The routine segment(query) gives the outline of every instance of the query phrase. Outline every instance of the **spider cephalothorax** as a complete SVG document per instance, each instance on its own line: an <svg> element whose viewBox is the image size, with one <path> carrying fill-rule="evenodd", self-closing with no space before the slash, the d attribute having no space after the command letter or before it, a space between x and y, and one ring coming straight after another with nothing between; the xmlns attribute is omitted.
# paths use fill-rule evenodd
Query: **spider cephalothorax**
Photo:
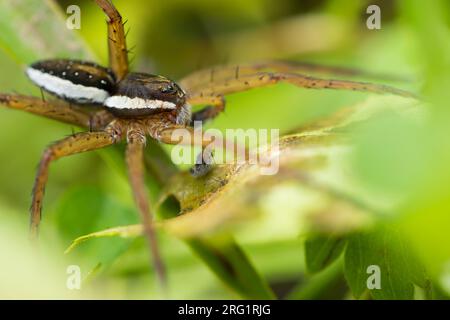
<svg viewBox="0 0 450 320"><path fill-rule="evenodd" d="M141 73L130 73L129 68L124 28L120 14L109 0L94 0L107 16L109 61L109 68L102 67L94 63L74 60L55 59L36 62L29 67L26 72L29 78L40 87L61 99L49 101L35 97L13 94L0 94L0 103L10 108L19 109L88 129L89 131L77 133L54 143L45 149L40 162L34 186L30 216L32 236L37 237L41 216L42 203L50 163L60 158L74 154L98 149L126 140L127 144L126 155L130 183L150 246L154 265L160 279L164 279L164 269L158 252L144 179L143 152L148 136L163 143L176 144L170 133L182 127L194 137L190 124L194 121L205 121L213 118L225 109L224 95L283 82L303 88L322 89L353 90L383 94L387 93L410 97L415 97L411 93L387 86L346 80L324 79L301 74L301 70L311 71L315 66L296 63L274 62L244 65L233 67L228 66L198 71L180 80L181 87L165 77ZM317 69L345 75L352 74L343 69L329 69L321 66ZM190 105L207 105L203 109L191 114ZM100 105L100 110L92 112L86 108L86 104ZM210 141L199 141L203 146ZM202 174L204 170L193 170ZM190 140L193 144L197 139Z"/></svg>
<svg viewBox="0 0 450 320"><path fill-rule="evenodd" d="M176 83L166 78L161 76L142 73L130 73L116 85L116 90L111 96L107 98L104 104L110 112L117 116L130 118L137 117L141 117L162 112L170 112L178 115L178 111L186 105L185 93Z"/></svg>

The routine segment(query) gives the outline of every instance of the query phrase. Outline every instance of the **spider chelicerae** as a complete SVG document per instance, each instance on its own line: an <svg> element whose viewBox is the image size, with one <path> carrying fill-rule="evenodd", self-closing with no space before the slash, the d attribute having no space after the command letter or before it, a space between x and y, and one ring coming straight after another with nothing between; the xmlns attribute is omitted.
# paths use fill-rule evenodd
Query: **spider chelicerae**
<svg viewBox="0 0 450 320"><path fill-rule="evenodd" d="M273 62L235 66L225 66L197 71L183 78L177 83L159 75L129 72L129 67L124 28L121 16L112 3L107 0L95 0L96 4L103 10L107 17L109 64L108 68L86 61L55 59L36 62L27 68L26 74L37 86L59 98L49 101L37 97L0 93L0 104L10 108L22 110L88 129L88 131L75 134L55 142L45 149L39 164L32 194L32 202L30 212L30 233L33 239L37 237L41 216L42 204L50 163L60 158L82 152L90 151L109 146L126 140L126 159L130 183L134 197L144 228L144 232L150 244L154 266L160 279L164 279L164 267L159 255L144 179L143 152L148 137L167 144L177 144L170 135L175 129L184 128L193 135L192 125L193 121L204 121L212 119L225 109L225 95L250 89L285 82L304 88L352 90L384 94L394 94L409 97L414 96L406 91L383 85L345 80L331 80L307 76L298 72L314 68L310 65L291 62ZM96 112L88 112L86 105L100 105ZM203 109L193 113L190 108L195 105L204 105ZM206 171L200 168L193 170L193 174L201 175ZM328 71L339 73L347 73L342 69L329 69Z"/></svg>

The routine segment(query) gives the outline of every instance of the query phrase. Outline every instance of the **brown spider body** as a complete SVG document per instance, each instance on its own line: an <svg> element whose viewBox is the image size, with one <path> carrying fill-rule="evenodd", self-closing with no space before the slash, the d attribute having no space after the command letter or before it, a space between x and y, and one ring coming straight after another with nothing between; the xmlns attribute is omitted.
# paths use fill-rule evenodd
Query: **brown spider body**
<svg viewBox="0 0 450 320"><path fill-rule="evenodd" d="M102 67L94 63L74 60L47 60L34 63L27 70L28 77L41 88L62 99L50 101L35 97L0 93L0 104L10 108L22 110L88 129L90 131L78 133L51 144L44 152L40 162L33 190L33 197L30 213L31 219L31 235L37 237L41 216L42 203L50 163L60 158L82 152L90 151L109 146L124 140L127 142L126 159L131 187L151 250L154 266L159 279L164 280L164 269L158 251L144 178L143 153L147 136L163 143L176 144L171 135L174 130L184 128L193 137L194 133L190 125L193 121L205 121L216 117L225 107L225 95L250 89L285 82L303 88L349 90L414 97L411 93L388 86L346 80L324 79L301 74L300 70L311 71L315 66L285 62L274 62L244 65L237 67L223 67L195 72L179 81L180 85L162 76L129 72L125 35L121 16L109 0L94 0L107 16L109 63L109 68ZM348 70L328 68L319 66L315 69L330 71L330 73L348 75ZM102 106L94 114L87 112L86 104L96 104ZM207 105L203 109L191 114L190 105ZM195 167L192 173L205 174L203 168ZM201 141L201 145L204 146L211 141ZM216 141L220 146L222 141ZM191 139L192 143L197 139Z"/></svg>
<svg viewBox="0 0 450 320"><path fill-rule="evenodd" d="M129 73L121 80L116 82L115 77L111 70L91 62L75 60L59 60L48 60L35 62L27 70L27 74L31 81L44 90L62 99L79 104L100 104L118 118L132 118L137 119L144 118L150 115L161 113L170 113L176 124L186 124L190 115L187 111L191 109L186 106L185 92L173 81L162 76L142 73Z"/></svg>

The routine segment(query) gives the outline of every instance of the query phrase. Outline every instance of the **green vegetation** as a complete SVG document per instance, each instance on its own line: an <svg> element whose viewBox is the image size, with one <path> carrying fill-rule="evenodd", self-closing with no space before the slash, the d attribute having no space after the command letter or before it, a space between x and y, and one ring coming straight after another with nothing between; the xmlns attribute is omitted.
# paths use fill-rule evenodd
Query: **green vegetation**
<svg viewBox="0 0 450 320"><path fill-rule="evenodd" d="M339 0L315 1L299 6L296 1L233 0L223 1L135 1L114 1L131 28L127 44L134 49L132 69L163 74L176 79L195 69L225 62L229 64L279 58L353 67L377 74L389 74L407 77L405 81L362 78L357 80L385 83L420 94L421 100L330 90L307 90L283 84L227 96L227 111L207 126L218 128L279 128L282 134L280 175L271 177L257 175L250 165L238 171L232 166L219 166L208 176L195 180L170 162L169 147L150 142L146 153L148 194L157 213L161 252L168 269L168 297L184 299L273 298L298 299L447 299L450 295L450 107L450 5L448 1L381 1L382 30L368 30L365 25L367 1L354 2ZM124 166L123 145L58 161L52 167L44 205L41 244L38 253L27 242L29 196L39 156L47 144L80 129L0 107L0 298L163 298L148 262L148 250L142 237ZM106 65L106 29L102 12L90 1L80 1L82 23L80 32L65 29L65 9L71 1L20 1L3 1L0 6L0 91L41 95L23 76L23 66L41 58L58 57L94 59ZM66 289L68 265L79 265L82 273L82 291ZM375 265L381 273L381 288L369 290L366 285Z"/></svg>

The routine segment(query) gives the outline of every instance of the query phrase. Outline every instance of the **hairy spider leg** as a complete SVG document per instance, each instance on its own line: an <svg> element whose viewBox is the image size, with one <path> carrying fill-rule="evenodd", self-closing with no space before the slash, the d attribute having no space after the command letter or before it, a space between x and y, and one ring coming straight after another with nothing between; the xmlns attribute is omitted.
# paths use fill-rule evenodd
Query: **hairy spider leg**
<svg viewBox="0 0 450 320"><path fill-rule="evenodd" d="M16 109L21 110L41 116L85 128L89 127L89 124L91 120L89 115L74 108L67 102L54 100L50 101L35 97L12 94L0 94L0 104L12 109Z"/></svg>
<svg viewBox="0 0 450 320"><path fill-rule="evenodd" d="M191 127L194 123L194 121L198 121L205 122L213 119L222 112L224 111L225 107L225 100L223 95L211 95L205 96L197 95L191 98L188 95L187 99L189 104L196 105L203 104L207 106L200 110L192 113L191 122Z"/></svg>
<svg viewBox="0 0 450 320"><path fill-rule="evenodd" d="M366 92L381 94L391 94L411 98L418 98L413 93L390 86L371 83L347 80L325 79L316 77L312 77L293 73L281 73L259 72L257 73L224 79L220 81L212 82L197 90L190 91L188 102L207 97L216 97L223 95L249 90L255 88L273 85L281 82L290 83L299 87L310 89L329 89Z"/></svg>
<svg viewBox="0 0 450 320"><path fill-rule="evenodd" d="M51 162L63 157L72 155L78 153L95 150L114 144L121 140L120 132L116 130L112 125L104 131L100 132L88 132L78 133L58 141L47 147L42 156L39 165L32 193L32 202L30 210L30 235L32 239L38 238L39 226L41 220L42 202L44 196L45 188L48 178L49 166Z"/></svg>
<svg viewBox="0 0 450 320"><path fill-rule="evenodd" d="M269 67L278 70L287 70L301 67L306 68L307 66L285 63L281 62L277 63L274 62L269 64L263 64L232 68L212 69L208 78L208 71L200 71L184 78L181 83L188 91L187 102L192 105L207 104L208 106L192 114L191 125L196 121L206 121L214 118L225 109L225 102L224 95L232 93L244 91L254 88L267 86L276 84L280 82L286 82L303 88L322 89L332 89L358 91L369 92L380 94L392 94L412 98L417 98L412 93L389 86L357 81L325 79L307 76L296 73L276 72L258 72ZM203 176L211 170L211 166L206 163L201 163L194 166L191 170L191 174L195 176ZM324 71L328 71L357 74L358 72L344 69L337 69L331 70L325 69Z"/></svg>
<svg viewBox="0 0 450 320"><path fill-rule="evenodd" d="M108 36L109 65L115 75L117 80L119 81L124 78L129 71L128 51L127 49L125 33L121 15L112 3L108 0L95 0L96 4L104 11L108 18L107 22Z"/></svg>
<svg viewBox="0 0 450 320"><path fill-rule="evenodd" d="M225 79L238 78L247 75L265 71L268 72L301 73L305 74L316 73L336 76L359 77L368 77L374 79L379 79L399 81L403 81L408 80L401 77L391 75L374 73L356 69L350 68L329 66L325 66L317 64L293 61L268 61L257 63L246 63L237 65L215 66L211 68L207 68L193 72L180 80L180 84L188 90L199 90L210 82L221 81Z"/></svg>
<svg viewBox="0 0 450 320"><path fill-rule="evenodd" d="M225 105L225 100L223 96L219 95L220 96L215 96L197 97L196 101L192 100L191 101L192 104L206 104L206 106L200 110L193 112L191 118L190 125L193 126L195 122L199 121L203 123L213 119L217 116L224 111ZM213 154L210 152L205 154L205 150L203 147L202 149L197 157L197 160L193 167L189 171L192 176L196 177L200 177L204 176L212 170L213 166L212 159L213 161Z"/></svg>
<svg viewBox="0 0 450 320"><path fill-rule="evenodd" d="M174 125L170 126L164 126L150 133L153 138L163 143L172 145L179 144L194 146L201 146L204 150L204 148L213 146L215 148L219 148L225 150L227 146L233 147L237 153L247 159L250 157L250 152L247 147L228 139L225 137L214 137L214 139L206 138L195 131L193 127L187 126ZM174 133L179 130L182 130L185 135L185 137L180 137L177 133L174 138ZM207 154L205 157L212 161L212 154ZM186 136L189 137L188 142L184 140Z"/></svg>
<svg viewBox="0 0 450 320"><path fill-rule="evenodd" d="M206 175L213 169L214 165L214 155L212 150L207 150L203 147L202 149L197 156L196 163L190 168L189 173L194 177L202 177Z"/></svg>
<svg viewBox="0 0 450 320"><path fill-rule="evenodd" d="M93 113L88 113L84 112L80 109L74 107L69 103L62 100L44 100L40 98L29 96L13 94L0 94L0 105L3 105L8 108L20 110L51 119L63 122L68 124L75 125L81 128L89 129L91 131L99 131L106 127L112 120L112 116L107 110L100 110Z"/></svg>
<svg viewBox="0 0 450 320"><path fill-rule="evenodd" d="M127 137L126 160L129 178L135 202L139 211L144 229L144 233L151 249L152 263L163 291L166 291L166 279L165 268L159 252L158 244L153 222L153 215L151 214L150 205L148 199L148 194L144 179L144 160L143 153L146 143L146 139L145 134L139 130L132 130L127 131Z"/></svg>

